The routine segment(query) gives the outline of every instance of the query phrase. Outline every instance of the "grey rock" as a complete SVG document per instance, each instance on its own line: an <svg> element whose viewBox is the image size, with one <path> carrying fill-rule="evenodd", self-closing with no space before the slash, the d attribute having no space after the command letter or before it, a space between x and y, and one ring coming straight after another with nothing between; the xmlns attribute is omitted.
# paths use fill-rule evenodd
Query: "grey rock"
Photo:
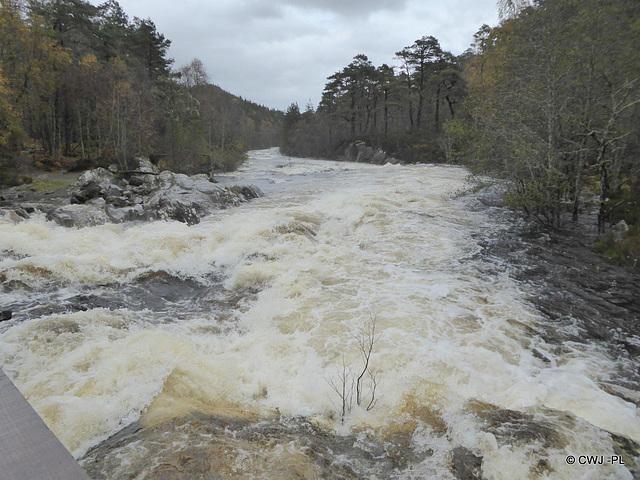
<svg viewBox="0 0 640 480"><path fill-rule="evenodd" d="M164 198L161 200L159 213L163 218L175 220L191 225L199 223L200 219L199 213L203 210L199 204L172 198Z"/></svg>
<svg viewBox="0 0 640 480"><path fill-rule="evenodd" d="M463 446L457 446L452 452L451 466L457 478L461 480L480 480L483 478L482 471L482 457L477 456Z"/></svg>
<svg viewBox="0 0 640 480"><path fill-rule="evenodd" d="M148 158L140 157L136 159L137 166L136 170L141 172L152 173L158 173L158 167L151 162Z"/></svg>
<svg viewBox="0 0 640 480"><path fill-rule="evenodd" d="M119 208L124 207L130 206L134 203L131 200L125 197L115 196L106 196L104 199L105 203L112 205Z"/></svg>
<svg viewBox="0 0 640 480"><path fill-rule="evenodd" d="M504 198L506 191L505 185L498 183L491 183L484 186L478 191L477 196L478 201L484 205L490 207L504 207Z"/></svg>
<svg viewBox="0 0 640 480"><path fill-rule="evenodd" d="M80 186L80 189L72 194L71 203L75 203L80 204L85 203L90 200L100 195L103 191L105 187L101 185L94 180L89 180Z"/></svg>
<svg viewBox="0 0 640 480"><path fill-rule="evenodd" d="M105 210L107 215L111 221L111 222L116 223L122 223L126 221L131 219L129 210L124 208L117 208L112 206L108 206Z"/></svg>
<svg viewBox="0 0 640 480"><path fill-rule="evenodd" d="M391 163L398 163L397 159L390 157L387 153L380 149L373 149L372 147L368 146L362 141L359 141L349 144L344 153L342 159L345 161L349 161L363 163L370 163L380 165Z"/></svg>
<svg viewBox="0 0 640 480"><path fill-rule="evenodd" d="M264 195L258 187L246 185L244 186L235 186L231 188L232 192L241 197L242 199L247 200L258 198Z"/></svg>
<svg viewBox="0 0 640 480"><path fill-rule="evenodd" d="M13 223L14 224L19 223L26 219L30 218L27 208L17 207L12 207L14 208L0 209L0 223L3 222ZM28 209L33 210L32 207Z"/></svg>
<svg viewBox="0 0 640 480"><path fill-rule="evenodd" d="M107 196L119 196L123 195L123 189L117 185L113 184L112 184L105 190L104 195Z"/></svg>
<svg viewBox="0 0 640 480"><path fill-rule="evenodd" d="M67 227L83 227L100 225L111 221L103 208L98 207L91 205L79 205L77 204L60 207L48 213L47 220L54 221L60 225Z"/></svg>
<svg viewBox="0 0 640 480"><path fill-rule="evenodd" d="M194 182L194 188L199 191L203 193L208 194L214 193L220 190L220 187L213 183L207 179L203 180L199 179Z"/></svg>
<svg viewBox="0 0 640 480"><path fill-rule="evenodd" d="M159 188L170 188L173 184L173 179L175 175L173 172L168 171L164 171L159 174L157 179Z"/></svg>
<svg viewBox="0 0 640 480"><path fill-rule="evenodd" d="M94 206L100 207L104 207L107 203L107 202L104 197L99 197L93 199L88 202L87 203Z"/></svg>
<svg viewBox="0 0 640 480"><path fill-rule="evenodd" d="M88 197L81 192L73 192L70 199L70 203L73 204L82 204L88 201L89 199Z"/></svg>
<svg viewBox="0 0 640 480"><path fill-rule="evenodd" d="M200 222L201 218L217 210L229 207L262 196L262 192L256 187L246 185L242 186L223 187L210 181L207 175L188 176L167 171L157 172L157 166L139 159L138 164L139 169L127 179L120 179L109 171L101 168L83 173L79 178L76 189L71 194L70 205L55 206L46 213L48 219L66 227L80 227L97 225L105 223L120 223L130 221L174 220L192 225Z"/></svg>
<svg viewBox="0 0 640 480"><path fill-rule="evenodd" d="M173 181L174 185L185 190L189 190L193 189L194 185L194 180L184 174L175 174Z"/></svg>
<svg viewBox="0 0 640 480"><path fill-rule="evenodd" d="M133 187L140 186L144 184L144 180L139 176L133 176L128 179L128 184Z"/></svg>
<svg viewBox="0 0 640 480"><path fill-rule="evenodd" d="M100 167L95 169L87 171L80 175L78 179L78 184L83 185L89 184L90 182L94 182L101 186L105 188L109 185L113 184L115 180L114 174L107 170Z"/></svg>
<svg viewBox="0 0 640 480"><path fill-rule="evenodd" d="M146 196L150 194L153 190L153 188L143 184L144 185L137 186L133 188L130 190L131 194L141 196Z"/></svg>

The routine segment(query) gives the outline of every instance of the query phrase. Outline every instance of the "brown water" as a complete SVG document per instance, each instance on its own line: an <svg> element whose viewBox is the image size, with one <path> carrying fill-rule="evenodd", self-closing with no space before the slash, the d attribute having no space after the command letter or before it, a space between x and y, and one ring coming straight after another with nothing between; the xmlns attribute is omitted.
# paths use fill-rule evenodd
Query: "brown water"
<svg viewBox="0 0 640 480"><path fill-rule="evenodd" d="M16 224L0 224L2 293L0 303L15 312L14 319L0 326L1 366L62 441L80 459L95 478L187 478L191 475L228 478L470 478L481 473L485 478L633 478L629 465L608 461L620 452L618 435L640 442L640 421L635 404L601 388L600 383L616 375L623 360L610 356L603 346L567 343L560 348L547 342L548 319L527 301L528 285L512 277L509 264L483 254L482 242L509 229L506 214L497 208L480 208L467 182L467 170L446 166L376 166L293 159L270 150L254 152L236 179L259 185L267 195L246 205L217 213L194 227L171 221L65 230L38 217ZM354 404L342 418L339 397L332 388L346 372L348 388L363 366L357 337L376 321L376 339L368 369L376 376L376 404L370 410ZM567 455L604 456L603 465L568 465ZM96 450L90 450L115 433L122 432ZM364 384L363 393L370 396L371 383Z"/></svg>

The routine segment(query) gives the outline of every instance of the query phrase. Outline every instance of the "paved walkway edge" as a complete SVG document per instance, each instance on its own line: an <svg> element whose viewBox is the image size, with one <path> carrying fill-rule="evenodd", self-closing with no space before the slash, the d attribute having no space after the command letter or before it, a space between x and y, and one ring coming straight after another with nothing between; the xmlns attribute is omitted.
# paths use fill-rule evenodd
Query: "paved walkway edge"
<svg viewBox="0 0 640 480"><path fill-rule="evenodd" d="M6 375L0 369L0 477L9 480L88 480L88 477L73 457L51 431Z"/></svg>

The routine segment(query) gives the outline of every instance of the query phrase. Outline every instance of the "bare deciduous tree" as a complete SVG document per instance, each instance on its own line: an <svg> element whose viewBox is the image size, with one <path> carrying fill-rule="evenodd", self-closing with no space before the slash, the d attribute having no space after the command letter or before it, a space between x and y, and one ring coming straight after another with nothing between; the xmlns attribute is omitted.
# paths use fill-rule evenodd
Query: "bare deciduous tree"
<svg viewBox="0 0 640 480"><path fill-rule="evenodd" d="M351 370L346 363L345 358L343 353L342 358L342 364L338 371L336 380L331 376L325 376L325 379L338 396L340 402L339 406L335 405L341 416L341 422L343 425L346 416L353 408L354 382Z"/></svg>
<svg viewBox="0 0 640 480"><path fill-rule="evenodd" d="M182 66L179 70L181 82L188 88L191 89L198 86L208 84L210 81L209 76L202 61L195 57L190 64Z"/></svg>
<svg viewBox="0 0 640 480"><path fill-rule="evenodd" d="M355 371L346 362L344 353L342 357L342 363L335 377L330 375L325 376L325 380L337 395L339 400L339 405L333 404L340 413L342 423L344 424L345 418L353 409L355 405L363 407L368 411L375 407L377 400L376 393L379 382L378 373L371 369L371 359L375 345L381 336L376 332L377 322L377 316L371 316L369 322L356 334L349 332L355 340L362 359L362 366Z"/></svg>
<svg viewBox="0 0 640 480"><path fill-rule="evenodd" d="M520 11L529 6L535 5L535 1L531 0L498 0L498 9L500 18L504 19L516 16Z"/></svg>

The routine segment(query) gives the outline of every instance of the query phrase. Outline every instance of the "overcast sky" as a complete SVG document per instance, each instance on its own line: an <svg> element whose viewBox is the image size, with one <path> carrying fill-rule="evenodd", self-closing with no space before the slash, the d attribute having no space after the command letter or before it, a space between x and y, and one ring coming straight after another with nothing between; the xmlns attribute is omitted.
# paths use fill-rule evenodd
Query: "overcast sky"
<svg viewBox="0 0 640 480"><path fill-rule="evenodd" d="M199 58L205 66L211 82L234 94L268 107L284 110L293 102L297 102L303 110L309 101L316 107L328 77L349 64L355 55L363 53L377 66L382 64L397 65L395 53L425 35L434 35L445 50L458 55L468 48L476 31L485 23L493 26L497 24L496 0L118 0L131 20L135 16L154 20L159 32L173 42L168 55L174 59L176 68L188 63L194 58Z"/></svg>

